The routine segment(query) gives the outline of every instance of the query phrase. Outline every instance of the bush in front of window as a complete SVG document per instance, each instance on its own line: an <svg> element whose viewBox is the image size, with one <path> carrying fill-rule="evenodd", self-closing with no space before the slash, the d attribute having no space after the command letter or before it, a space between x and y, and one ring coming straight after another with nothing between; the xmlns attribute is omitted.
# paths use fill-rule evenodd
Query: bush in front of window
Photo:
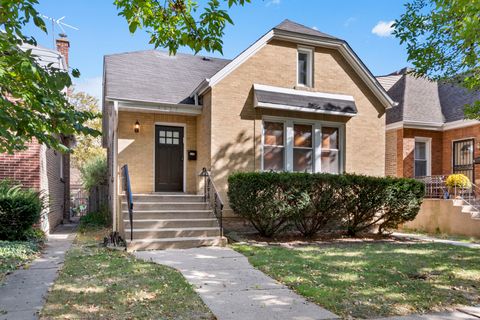
<svg viewBox="0 0 480 320"><path fill-rule="evenodd" d="M280 173L270 172L255 172L253 173L235 173L229 177L229 189L228 194L231 206L235 213L249 220L261 235L268 237L285 230L290 226L295 226L305 237L311 237L321 231L344 230L348 235L353 236L377 226L380 233L386 230L395 228L400 224L414 219L420 208L424 193L424 186L422 182L413 179L399 178L384 178L350 174L339 175L322 173L313 174L284 172Z"/></svg>
<svg viewBox="0 0 480 320"><path fill-rule="evenodd" d="M33 226L39 221L43 207L43 199L38 192L28 189L24 189L8 180L4 180L0 182L0 240L7 240L11 241L22 240L26 240L31 237Z"/></svg>
<svg viewBox="0 0 480 320"><path fill-rule="evenodd" d="M229 176L228 180L229 184L228 196L230 201L230 205L235 212L248 220L262 236L270 237L277 233L286 230L291 224L293 216L298 210L308 205L308 200L302 190L293 186L293 181L298 181L299 177L305 174L299 173L251 172L249 173L237 173Z"/></svg>

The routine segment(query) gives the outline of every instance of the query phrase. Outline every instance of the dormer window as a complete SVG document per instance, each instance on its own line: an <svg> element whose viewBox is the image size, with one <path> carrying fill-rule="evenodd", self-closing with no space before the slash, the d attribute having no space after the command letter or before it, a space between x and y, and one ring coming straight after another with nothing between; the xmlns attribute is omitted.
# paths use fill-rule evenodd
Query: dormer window
<svg viewBox="0 0 480 320"><path fill-rule="evenodd" d="M297 84L300 86L312 87L313 61L313 50L306 48L299 48L297 56Z"/></svg>

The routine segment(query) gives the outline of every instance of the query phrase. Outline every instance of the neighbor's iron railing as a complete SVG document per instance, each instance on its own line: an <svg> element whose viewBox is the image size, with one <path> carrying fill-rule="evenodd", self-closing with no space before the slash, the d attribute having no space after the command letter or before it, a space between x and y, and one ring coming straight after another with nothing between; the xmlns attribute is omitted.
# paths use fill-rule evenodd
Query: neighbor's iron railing
<svg viewBox="0 0 480 320"><path fill-rule="evenodd" d="M446 180L447 176L439 175L434 176L430 176L420 177L415 178L425 183L425 198L453 199L460 199L469 205L473 207L478 211L480 211L480 188L476 185L472 183L470 187L450 187L450 188L446 186Z"/></svg>
<svg viewBox="0 0 480 320"><path fill-rule="evenodd" d="M209 203L213 210L214 214L218 221L220 229L220 236L223 237L223 212L224 204L219 194L211 176L209 171L205 168L203 168L200 176L204 177L204 202Z"/></svg>
<svg viewBox="0 0 480 320"><path fill-rule="evenodd" d="M132 241L133 239L133 198L131 190L130 180L129 176L128 165L125 164L121 169L122 176L123 188L124 189L127 202L127 207L129 216L130 226L130 237Z"/></svg>

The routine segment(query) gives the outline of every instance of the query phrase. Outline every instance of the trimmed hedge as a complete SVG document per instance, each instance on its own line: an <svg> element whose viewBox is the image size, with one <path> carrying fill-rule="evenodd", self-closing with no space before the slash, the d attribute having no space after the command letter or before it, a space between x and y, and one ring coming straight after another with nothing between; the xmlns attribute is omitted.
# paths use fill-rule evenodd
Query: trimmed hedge
<svg viewBox="0 0 480 320"><path fill-rule="evenodd" d="M372 227L377 224L379 232L396 227L401 223L414 219L420 208L424 194L424 187L423 183L413 179L399 178L384 178L350 174L338 175L320 173L316 174L284 172L280 173L270 172L233 173L228 179L229 185L228 195L231 207L235 213L249 220L261 235L269 237L293 226L306 237L310 237L322 230L343 230L349 235L353 236Z"/></svg>
<svg viewBox="0 0 480 320"><path fill-rule="evenodd" d="M0 182L0 240L7 240L12 241L21 240L25 240L31 236L32 230L32 226L38 222L43 208L43 200L39 193L28 189L22 189L21 186L13 185L9 180L4 180Z"/></svg>

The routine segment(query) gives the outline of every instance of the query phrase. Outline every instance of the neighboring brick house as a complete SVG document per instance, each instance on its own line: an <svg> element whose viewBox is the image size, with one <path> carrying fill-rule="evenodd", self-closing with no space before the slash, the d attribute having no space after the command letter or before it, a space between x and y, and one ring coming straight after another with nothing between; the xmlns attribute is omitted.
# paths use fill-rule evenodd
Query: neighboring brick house
<svg viewBox="0 0 480 320"><path fill-rule="evenodd" d="M480 183L480 121L465 119L463 110L465 105L480 99L480 92L471 92L452 84L434 82L424 78L417 78L408 73L409 69L405 68L386 76L376 77L394 101L398 102L397 106L387 110L386 123L386 174L391 176L410 177L416 177L462 173L466 175L475 183Z"/></svg>
<svg viewBox="0 0 480 320"><path fill-rule="evenodd" d="M391 98L345 41L290 21L286 20L268 32L234 59L228 60L183 54L171 56L167 53L152 50L109 55L104 57L103 126L103 145L108 148L108 160L110 171L110 196L116 230L122 230L124 219L119 200L119 168L128 163L133 193L170 192L165 196L139 196L134 219L149 217L134 228L139 247L155 248L154 243L171 242L189 239L200 230L185 227L200 224L202 211L188 211L195 203L179 204L180 199L196 199L194 195L203 193L203 178L198 176L204 167L209 170L219 193L225 204L225 216L231 215L226 195L228 174L238 171L252 171L265 170L338 173L347 172L379 176L385 176L385 110L395 105ZM179 218L165 222L164 218L171 214ZM160 225L176 225L164 231ZM175 234L174 238L162 239L167 234ZM160 198L170 203L158 203Z"/></svg>
<svg viewBox="0 0 480 320"><path fill-rule="evenodd" d="M13 154L0 154L0 179L9 179L19 182L25 187L32 188L41 191L47 201L47 206L44 211L41 218L40 225L43 230L48 233L64 220L68 220L70 207L69 202L70 201L69 194L69 156L48 148L34 140L27 144L27 149ZM65 38L61 38L57 40L57 51L37 46L25 45L21 47L26 50L31 48L33 56L35 54L38 63L43 66L51 63L54 67L68 72L68 55L69 41ZM62 138L68 144L70 139Z"/></svg>

